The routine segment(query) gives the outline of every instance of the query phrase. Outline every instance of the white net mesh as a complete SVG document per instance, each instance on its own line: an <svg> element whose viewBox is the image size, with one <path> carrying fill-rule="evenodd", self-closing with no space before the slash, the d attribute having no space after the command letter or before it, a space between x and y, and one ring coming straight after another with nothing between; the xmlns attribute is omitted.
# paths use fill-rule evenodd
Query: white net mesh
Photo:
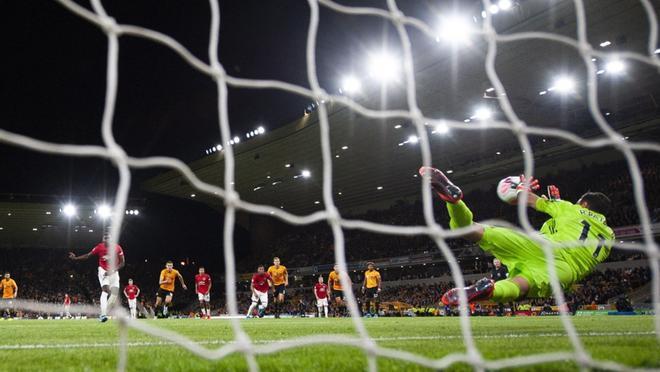
<svg viewBox="0 0 660 372"><path fill-rule="evenodd" d="M417 103L412 50L407 27L417 29L430 38L436 39L436 32L421 20L405 16L398 8L395 0L387 0L388 10L340 5L329 0L309 0L310 16L306 54L310 89L279 81L236 78L228 75L218 60L220 13L217 0L210 0L211 18L208 51L209 63L203 62L170 36L138 26L117 24L105 11L99 0L92 0L92 11L69 0L57 0L69 11L99 27L108 37L106 98L102 124L103 147L49 143L0 129L0 141L36 151L74 156L103 158L112 161L119 170L120 179L115 199L110 247L119 240L119 233L130 187L131 168L163 167L177 171L200 192L223 199L226 207L224 222L224 249L227 311L232 316L238 315L233 235L236 210L265 215L272 215L290 224L303 225L325 220L330 225L334 237L335 257L342 273L342 280L348 281L343 228L364 230L382 234L405 235L425 234L432 238L448 261L452 277L458 287L465 286L456 258L444 240L470 232L471 228L446 231L434 221L429 180L423 180L421 190L426 226L394 226L342 218L333 199L333 176L327 103L334 102L348 107L360 115L378 119L397 118L411 121L416 129L424 166L431 166L431 150L425 123L442 123L459 130L467 129L463 122L433 119L424 116ZM217 83L220 132L223 144L231 140L227 101L227 86L258 89L276 89L308 97L320 103L318 110L323 168L323 197L325 210L302 216L294 215L280 209L241 200L234 190L234 153L231 145L225 148L224 188L201 181L188 166L178 159L166 157L137 158L128 156L114 138L112 133L117 85L117 71L120 35L143 38L170 48L194 68L205 74ZM577 39L544 32L499 34L494 30L490 14L486 11L482 29L475 32L487 42L485 69L507 120L503 122L489 120L470 126L470 130L492 128L509 130L515 135L523 151L525 175L532 176L534 169L534 152L527 135L539 135L558 138L587 148L612 147L625 156L632 181L635 202L643 234L643 244L612 242L615 247L642 251L647 255L652 275L652 292L655 314L660 311L660 251L653 239L640 170L634 151L660 151L659 143L626 141L608 123L600 112L597 96L597 72L591 58L607 58L609 54L595 49L587 42L585 6L581 0L574 0L577 25ZM180 334L129 318L122 308L113 309L120 329L118 370L125 371L127 360L127 329L132 328L179 345L202 358L217 360L236 352L244 355L251 371L260 369L255 356L315 344L335 344L353 346L365 351L370 372L377 369L376 358L381 357L401 360L436 369L447 367L458 362L465 362L477 370L502 368L571 360L583 368L626 370L626 366L609 361L595 360L585 349L564 307L560 305L562 322L573 348L573 352L553 352L486 361L475 344L467 311L465 291L460 293L460 321L465 352L449 354L437 360L413 353L379 346L369 335L360 317L355 295L346 290L347 305L358 336L334 335L314 335L269 343L253 342L235 318L231 320L235 339L212 351ZM340 13L380 17L389 21L395 26L402 46L407 110L371 110L345 96L330 95L320 87L316 71L315 49L319 22L319 5ZM498 44L516 41L542 39L571 46L582 57L587 73L586 87L589 111L603 135L595 139L585 139L567 131L529 126L518 118L494 67ZM565 301L554 267L552 249L572 244L554 245L540 237L529 221L524 203L519 203L518 213L523 232L540 242L546 254L553 292L558 304L563 305ZM660 69L660 62L654 52L657 44L658 26L653 6L649 0L640 0L648 19L648 55L619 51L618 58L633 60ZM49 311L48 305L18 300L17 307ZM95 314L97 309L72 305L72 311ZM655 315L656 336L660 336L660 317ZM483 0L483 9L490 9L490 1Z"/></svg>

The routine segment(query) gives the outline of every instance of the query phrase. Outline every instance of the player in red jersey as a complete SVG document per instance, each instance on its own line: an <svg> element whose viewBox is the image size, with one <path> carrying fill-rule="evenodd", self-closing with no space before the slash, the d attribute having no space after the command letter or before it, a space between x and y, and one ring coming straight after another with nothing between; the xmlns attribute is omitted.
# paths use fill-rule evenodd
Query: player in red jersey
<svg viewBox="0 0 660 372"><path fill-rule="evenodd" d="M70 318L71 318L70 310L71 300L69 295L65 293L64 298L64 303L63 301L64 310L63 317Z"/></svg>
<svg viewBox="0 0 660 372"><path fill-rule="evenodd" d="M203 319L211 319L210 304L210 290L212 286L212 281L210 275L205 273L205 267L199 267L198 272L200 273L195 276L195 289L198 296L199 301Z"/></svg>
<svg viewBox="0 0 660 372"><path fill-rule="evenodd" d="M115 270L109 270L109 261L110 257L108 253L109 236L109 232L105 231L103 237L103 241L95 246L91 251L77 257L73 252L69 252L69 258L72 260L86 260L93 256L98 256L98 277L102 290L100 300L101 314L99 320L104 323L108 320L107 315L108 306L112 307L116 301L119 293L120 281L118 271L125 266L124 252L118 243L115 248L115 262L116 266Z"/></svg>
<svg viewBox="0 0 660 372"><path fill-rule="evenodd" d="M259 316L260 318L264 316L266 308L268 304L268 292L270 288L275 286L269 273L264 273L265 269L263 265L259 265L257 271L253 276L251 282L252 297L251 298L252 302L247 313L246 318L250 318L255 307L259 304Z"/></svg>
<svg viewBox="0 0 660 372"><path fill-rule="evenodd" d="M314 294L316 298L318 313L319 318L322 317L322 309L326 319L328 316L328 285L325 284L322 276L319 276L318 282L314 287Z"/></svg>
<svg viewBox="0 0 660 372"><path fill-rule="evenodd" d="M123 292L125 296L128 300L128 302L130 313L132 319L137 319L137 298L140 293L140 289L134 284L133 279L128 279L128 285L124 288Z"/></svg>

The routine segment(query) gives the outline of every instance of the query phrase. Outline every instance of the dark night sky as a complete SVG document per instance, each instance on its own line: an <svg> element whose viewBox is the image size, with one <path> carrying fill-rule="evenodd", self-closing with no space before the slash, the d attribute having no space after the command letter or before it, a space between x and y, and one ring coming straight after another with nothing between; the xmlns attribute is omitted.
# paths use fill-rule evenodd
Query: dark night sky
<svg viewBox="0 0 660 372"><path fill-rule="evenodd" d="M98 28L75 16L54 1L3 1L0 16L0 43L4 46L1 60L2 82L0 86L0 126L4 129L49 141L80 144L102 144L100 130L105 87L106 37ZM187 162L202 157L203 150L219 140L215 87L211 79L194 70L167 48L145 40L132 37L121 37L120 42L119 89L114 126L115 139L133 156L165 155L177 157ZM306 1L270 1L242 0L221 2L221 29L220 60L229 74L240 77L276 79L307 86L305 47L309 15ZM0 146L1 193L69 195L95 199L115 194L116 171L109 163L98 160L45 155L4 145ZM145 248L162 250L164 246L199 246L219 243L219 214L195 203L147 194L140 190L139 183L160 170L135 171L131 197L146 199L147 216L140 228L127 228L136 243L150 241ZM337 78L347 71L354 70L365 51L394 40L394 30L379 18L340 15L322 8L317 56L320 82L329 91L337 91ZM206 61L210 14L206 1L160 1L114 2L105 1L106 11L120 23L135 24L160 31L175 38L201 59ZM271 130L300 117L309 99L273 90L229 89L229 109L232 132L241 135L261 124ZM422 17L428 13L431 2L421 1L406 13ZM188 232L172 237L152 238L162 228ZM361 5L385 7L385 1L370 1Z"/></svg>

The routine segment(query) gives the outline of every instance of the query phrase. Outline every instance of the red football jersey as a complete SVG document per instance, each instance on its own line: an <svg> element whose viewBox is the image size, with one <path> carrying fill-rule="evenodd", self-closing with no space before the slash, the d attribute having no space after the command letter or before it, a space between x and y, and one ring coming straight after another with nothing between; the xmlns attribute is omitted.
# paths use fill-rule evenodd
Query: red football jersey
<svg viewBox="0 0 660 372"><path fill-rule="evenodd" d="M197 274L195 277L195 282L197 286L197 291L202 294L206 294L209 292L209 288L211 284L211 279L210 275L205 273L206 274Z"/></svg>
<svg viewBox="0 0 660 372"><path fill-rule="evenodd" d="M272 278L271 277L268 273L264 273L260 274L258 273L253 275L252 280L252 284L255 290L262 292L266 292L269 290L270 286L268 280Z"/></svg>
<svg viewBox="0 0 660 372"><path fill-rule="evenodd" d="M124 288L124 292L128 295L128 299L130 299L132 300L136 298L138 293L139 289L137 286L133 285L128 285Z"/></svg>
<svg viewBox="0 0 660 372"><path fill-rule="evenodd" d="M69 296L67 295L65 295L64 300L64 305L70 305L71 301Z"/></svg>
<svg viewBox="0 0 660 372"><path fill-rule="evenodd" d="M317 283L314 287L314 291L316 295L319 299L323 299L327 298L328 287L326 284Z"/></svg>
<svg viewBox="0 0 660 372"><path fill-rule="evenodd" d="M98 257L98 266L107 271L109 266L109 259L108 250L104 242L101 242L92 249L90 253ZM116 254L116 263L120 262L119 261L119 256L123 256L124 254L121 246L117 244L115 252Z"/></svg>

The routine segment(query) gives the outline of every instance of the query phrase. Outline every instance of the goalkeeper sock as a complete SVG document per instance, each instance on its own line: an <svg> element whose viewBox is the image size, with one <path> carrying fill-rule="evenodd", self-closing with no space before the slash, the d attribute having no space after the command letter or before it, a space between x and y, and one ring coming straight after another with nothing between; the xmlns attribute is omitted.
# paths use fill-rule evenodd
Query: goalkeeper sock
<svg viewBox="0 0 660 372"><path fill-rule="evenodd" d="M163 316L167 316L168 314L168 309L167 305L163 305Z"/></svg>
<svg viewBox="0 0 660 372"><path fill-rule="evenodd" d="M495 287L493 291L492 296L490 300L497 303L500 302L508 302L517 300L520 295L520 289L517 284L509 280L503 280L495 283Z"/></svg>
<svg viewBox="0 0 660 372"><path fill-rule="evenodd" d="M446 203L447 208L450 218L450 228L453 229L470 226L473 222L473 214L464 202L461 200L455 204L451 203Z"/></svg>
<svg viewBox="0 0 660 372"><path fill-rule="evenodd" d="M100 299L101 315L103 316L107 315L108 297L108 293L104 292L101 293Z"/></svg>

